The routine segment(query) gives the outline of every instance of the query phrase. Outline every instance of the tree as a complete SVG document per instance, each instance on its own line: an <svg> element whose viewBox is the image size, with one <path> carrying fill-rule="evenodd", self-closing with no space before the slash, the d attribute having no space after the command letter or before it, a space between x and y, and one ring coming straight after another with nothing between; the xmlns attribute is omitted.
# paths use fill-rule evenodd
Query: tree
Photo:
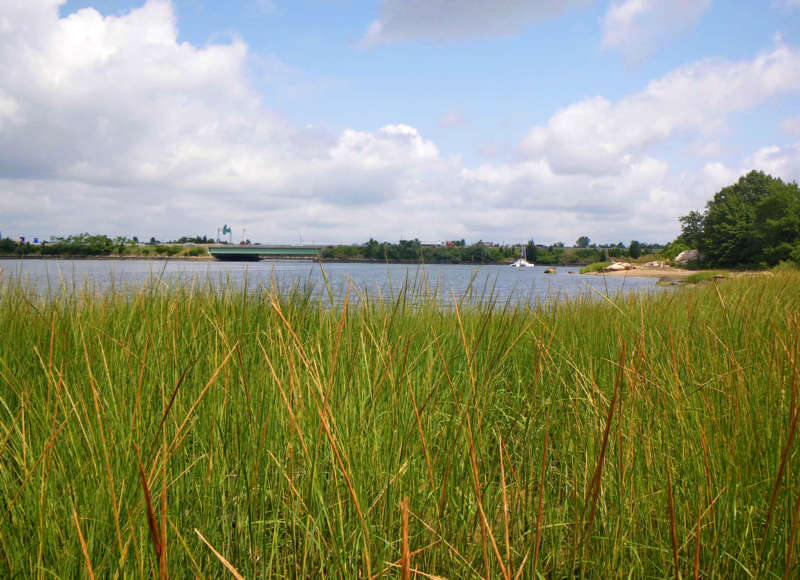
<svg viewBox="0 0 800 580"><path fill-rule="evenodd" d="M538 251L536 246L533 240L529 240L525 247L525 253L527 261L536 262L538 255Z"/></svg>
<svg viewBox="0 0 800 580"><path fill-rule="evenodd" d="M635 259L639 258L642 254L642 250L640 242L633 240L629 246L629 254L631 258Z"/></svg>
<svg viewBox="0 0 800 580"><path fill-rule="evenodd" d="M704 215L699 212L693 210L686 215L679 218L681 225L681 234L678 239L682 243L692 248L696 248L699 244L703 231L703 223Z"/></svg>
<svg viewBox="0 0 800 580"><path fill-rule="evenodd" d="M590 238L586 236L580 236L575 243L576 247L581 248L587 248L590 242Z"/></svg>
<svg viewBox="0 0 800 580"><path fill-rule="evenodd" d="M796 183L788 183L759 171L752 171L733 184L723 188L708 202L703 213L691 212L681 218L682 232L672 245L684 244L696 247L701 251L708 265L716 267L771 266L788 259L800 261L800 190Z"/></svg>

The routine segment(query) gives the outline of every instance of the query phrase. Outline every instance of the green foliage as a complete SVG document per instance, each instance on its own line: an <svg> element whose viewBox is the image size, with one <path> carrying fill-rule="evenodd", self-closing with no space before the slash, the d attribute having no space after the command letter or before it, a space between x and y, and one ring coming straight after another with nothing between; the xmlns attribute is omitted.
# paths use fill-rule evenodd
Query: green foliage
<svg viewBox="0 0 800 580"><path fill-rule="evenodd" d="M691 249L689 246L684 243L680 237L663 247L663 249L659 252L658 256L665 260L672 260L679 254L684 251Z"/></svg>
<svg viewBox="0 0 800 580"><path fill-rule="evenodd" d="M165 245L157 245L153 248L156 254L163 255L170 257L179 254L182 250L182 246L170 245Z"/></svg>
<svg viewBox="0 0 800 580"><path fill-rule="evenodd" d="M692 275L688 276L686 281L691 284L695 284L705 282L713 279L718 276L724 276L725 274L719 271L703 271Z"/></svg>
<svg viewBox="0 0 800 580"><path fill-rule="evenodd" d="M188 236L183 236L174 241L173 243L183 244L187 243L204 244L212 244L216 243L214 239L205 235L197 235L192 237Z"/></svg>
<svg viewBox="0 0 800 580"><path fill-rule="evenodd" d="M575 244L576 247L580 248L584 248L588 247L590 242L590 238L586 236L582 236L577 239L577 240Z"/></svg>
<svg viewBox="0 0 800 580"><path fill-rule="evenodd" d="M470 245L463 244L463 240L449 246L436 246L424 247L418 239L410 240L401 240L396 244L388 242L380 243L371 238L366 244L358 246L345 245L331 246L324 249L321 256L325 259L359 259L399 262L456 263L469 263L478 264L503 262L508 256L506 249L487 245L481 242Z"/></svg>
<svg viewBox="0 0 800 580"><path fill-rule="evenodd" d="M17 248L18 244L14 241L9 238L2 238L0 241L0 253L10 253L14 252Z"/></svg>
<svg viewBox="0 0 800 580"><path fill-rule="evenodd" d="M91 235L87 233L83 233L63 238L59 238L54 242L48 243L39 247L39 252L43 255L91 256L105 256L109 255L119 247L119 241L117 244L109 237L105 235Z"/></svg>
<svg viewBox="0 0 800 580"><path fill-rule="evenodd" d="M192 257L204 256L208 254L208 250L203 247L192 247L185 251L185 255Z"/></svg>
<svg viewBox="0 0 800 580"><path fill-rule="evenodd" d="M601 272L612 263L604 260L600 262L596 262L586 266L582 267L579 271L581 274L597 272Z"/></svg>
<svg viewBox="0 0 800 580"><path fill-rule="evenodd" d="M759 171L751 171L736 183L722 189L708 202L704 213L693 212L681 218L682 232L677 241L690 245L694 242L703 255L707 264L716 267L752 267L773 266L783 260L789 259L800 262L800 190L796 183L788 183Z"/></svg>
<svg viewBox="0 0 800 580"><path fill-rule="evenodd" d="M538 258L538 249L535 244L534 240L530 239L527 243L525 247L525 254L528 261L533 263L537 262Z"/></svg>
<svg viewBox="0 0 800 580"><path fill-rule="evenodd" d="M793 272L799 270L800 266L798 261L785 260L780 262L775 266L772 269L773 272Z"/></svg>
<svg viewBox="0 0 800 580"><path fill-rule="evenodd" d="M642 254L642 247L639 241L634 240L630 243L628 252L630 257L634 259L639 258Z"/></svg>
<svg viewBox="0 0 800 580"><path fill-rule="evenodd" d="M704 216L699 212L692 210L687 215L679 218L681 225L682 233L677 240L688 249L695 248L699 246L703 231L703 224Z"/></svg>

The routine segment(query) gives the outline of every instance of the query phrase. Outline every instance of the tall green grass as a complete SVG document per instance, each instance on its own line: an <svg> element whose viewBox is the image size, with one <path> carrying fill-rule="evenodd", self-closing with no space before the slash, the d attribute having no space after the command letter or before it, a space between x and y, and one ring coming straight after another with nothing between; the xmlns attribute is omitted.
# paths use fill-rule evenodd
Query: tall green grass
<svg viewBox="0 0 800 580"><path fill-rule="evenodd" d="M309 292L214 288L205 284L147 285L136 292L69 290L42 296L16 282L0 286L0 569L2 577L70 578L177 577L317 578L440 577L454 578L797 577L800 465L797 437L800 274L789 272L654 295L568 301L528 308L483 303L446 307L433 300L412 305L403 293L383 300L363 296L333 307L310 298Z"/></svg>

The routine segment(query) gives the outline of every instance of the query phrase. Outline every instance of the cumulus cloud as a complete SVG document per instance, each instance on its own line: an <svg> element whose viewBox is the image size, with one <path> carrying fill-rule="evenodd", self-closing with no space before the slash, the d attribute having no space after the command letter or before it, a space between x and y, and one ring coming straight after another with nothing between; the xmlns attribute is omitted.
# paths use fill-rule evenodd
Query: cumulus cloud
<svg viewBox="0 0 800 580"><path fill-rule="evenodd" d="M757 169L773 175L796 181L800 173L800 141L786 146L770 146L758 149L752 156L747 158L743 164L745 168Z"/></svg>
<svg viewBox="0 0 800 580"><path fill-rule="evenodd" d="M23 228L35 225L55 235L86 229L132 234L147 228L161 235L214 230L218 221L240 220L252 233L263 232L278 238L318 226L320 235L328 233L326 221L347 232L356 204L365 208L390 201L415 204L443 171L450 171L450 162L441 158L437 147L411 127L396 123L372 132L348 130L339 135L294 125L268 109L246 82L247 46L240 41L201 48L178 42L175 15L170 2L153 0L123 16L104 16L89 8L59 19L57 1L37 0L24 3L0 2L0 59L9 65L0 70L0 172L3 217ZM375 228L375 213L364 208L364 228Z"/></svg>
<svg viewBox="0 0 800 580"><path fill-rule="evenodd" d="M445 157L434 142L414 127L391 119L375 130L352 128L337 132L294 124L272 110L247 82L248 47L240 40L201 47L178 41L176 16L169 1L153 0L122 16L104 16L89 8L60 19L58 0L0 0L0 165L0 210L5 234L46 236L87 231L161 238L215 231L221 222L246 227L251 239L270 242L295 241L338 242L406 237L514 240L568 241L584 234L599 240L668 240L677 233L676 217L697 206L737 173L712 159L698 175L685 175L653 152L651 146L686 132L699 143L709 143L731 113L755 107L772 97L796 92L800 86L797 50L784 46L742 62L704 61L677 70L618 102L597 96L562 108L544 126L531 128L514 159L467 168L459 158ZM790 179L800 170L798 147L758 150L749 161Z"/></svg>
<svg viewBox="0 0 800 580"><path fill-rule="evenodd" d="M603 42L605 46L621 50L630 60L638 60L668 39L690 28L711 5L711 0L613 0L604 16L603 25Z"/></svg>
<svg viewBox="0 0 800 580"><path fill-rule="evenodd" d="M617 174L652 145L663 142L681 132L690 132L708 136L725 127L730 114L755 107L772 97L800 92L800 50L784 45L748 61L707 60L682 67L651 83L643 90L614 103L603 97L589 98L559 110L544 126L533 127L524 139L522 150L528 156L546 158L555 171L565 173L583 173L595 175Z"/></svg>
<svg viewBox="0 0 800 580"><path fill-rule="evenodd" d="M571 6L586 4L594 0L462 0L455 2L448 0L383 0L379 9L379 18L370 24L362 40L362 44L368 47L389 43L419 40L448 41L479 37L505 36L517 33L525 27L541 19L554 15Z"/></svg>

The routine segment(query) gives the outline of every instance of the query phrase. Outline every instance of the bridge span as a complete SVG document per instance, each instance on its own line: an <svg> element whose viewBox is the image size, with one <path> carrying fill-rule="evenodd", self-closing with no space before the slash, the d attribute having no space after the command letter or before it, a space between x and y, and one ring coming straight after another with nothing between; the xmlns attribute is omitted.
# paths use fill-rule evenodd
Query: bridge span
<svg viewBox="0 0 800 580"><path fill-rule="evenodd" d="M210 255L219 260L236 261L255 261L270 257L277 258L319 259L323 246L311 245L265 245L212 245L208 248Z"/></svg>

